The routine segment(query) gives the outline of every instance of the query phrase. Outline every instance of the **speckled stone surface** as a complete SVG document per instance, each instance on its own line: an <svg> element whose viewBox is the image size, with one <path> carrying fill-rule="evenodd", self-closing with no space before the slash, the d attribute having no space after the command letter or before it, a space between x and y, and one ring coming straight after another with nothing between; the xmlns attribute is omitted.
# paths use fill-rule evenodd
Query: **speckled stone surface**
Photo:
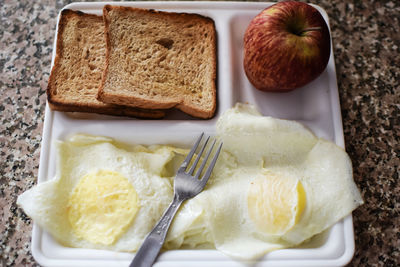
<svg viewBox="0 0 400 267"><path fill-rule="evenodd" d="M312 2L321 6L326 10L330 18L342 113L346 147L354 166L354 178L366 203L353 213L356 249L354 257L348 266L400 266L400 185L399 181L400 151L400 20L400 2L396 0L367 1L317 0ZM38 172L45 103L45 91L49 74L57 12L70 1L22 1L0 0L0 35L0 145L1 151L0 184L0 266L38 266L30 253L30 243L32 222L16 205L17 196L34 185Z"/></svg>

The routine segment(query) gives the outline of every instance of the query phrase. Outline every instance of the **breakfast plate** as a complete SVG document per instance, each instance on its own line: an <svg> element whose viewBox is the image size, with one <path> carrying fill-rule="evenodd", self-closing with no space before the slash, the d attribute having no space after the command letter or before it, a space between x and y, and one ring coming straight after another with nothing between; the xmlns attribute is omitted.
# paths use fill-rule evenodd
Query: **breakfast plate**
<svg viewBox="0 0 400 267"><path fill-rule="evenodd" d="M194 119L178 111L170 113L164 120L142 120L93 114L53 112L46 106L38 184L54 178L55 173L56 159L55 140L63 140L75 133L84 133L111 137L122 142L148 145L153 144L169 144L181 147L189 147L194 137L203 132L211 135L215 133L215 125L219 116L238 102L253 104L263 115L298 121L307 126L318 136L331 141L344 148L344 141L333 52L326 69L317 79L300 89L287 93L266 93L256 90L248 81L243 70L243 35L250 20L263 9L273 3L215 2L101 2L97 3L72 3L63 8L101 15L104 4L110 4L148 8L166 11L196 13L210 17L215 21L218 39L218 60L217 99L218 107L215 117L209 120ZM269 253L254 264L258 266L341 266L350 261L354 252L353 216L349 215L328 230L314 237L299 247L274 251ZM34 224L32 238L32 254L39 264L46 266L128 266L134 254L116 252L64 247L58 243L47 233ZM247 263L236 261L215 250L204 249L167 251L160 254L156 266L243 266ZM327 14L322 8L314 5L321 13L329 25ZM55 48L54 44L53 59L54 63Z"/></svg>

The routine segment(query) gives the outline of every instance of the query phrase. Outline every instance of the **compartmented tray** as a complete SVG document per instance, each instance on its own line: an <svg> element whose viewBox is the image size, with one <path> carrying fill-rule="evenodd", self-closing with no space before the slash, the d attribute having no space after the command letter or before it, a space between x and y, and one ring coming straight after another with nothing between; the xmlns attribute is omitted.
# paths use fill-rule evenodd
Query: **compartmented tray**
<svg viewBox="0 0 400 267"><path fill-rule="evenodd" d="M219 116L237 102L247 102L256 106L264 115L299 121L307 126L318 136L334 142L344 148L343 133L334 60L332 53L326 70L314 81L302 88L285 94L260 92L252 87L245 76L242 65L243 57L243 36L248 24L255 15L273 3L217 2L100 2L98 3L75 3L65 6L65 8L101 15L104 4L110 4L148 8L167 11L196 13L211 17L215 22L218 39L218 89L217 100L218 106L216 116L209 120L194 119L178 111L171 112L164 120L142 120L93 114L55 112L46 107L38 183L52 179L55 174L55 153L54 144L55 140L62 140L72 133L83 133L108 136L127 143L146 144L170 144L178 146L189 146L194 136L203 131L209 134L215 133L215 123ZM254 265L258 266L342 266L352 259L354 251L354 239L352 218L350 214L325 232L315 237L300 247L275 251L268 254ZM34 224L32 240L32 254L39 264L47 266L128 266L134 254L64 247L56 242L50 235ZM176 250L164 252L159 256L156 266L245 266L242 262L235 261L215 250ZM321 13L329 24L326 12L319 7L315 6ZM55 54L54 44L53 61Z"/></svg>

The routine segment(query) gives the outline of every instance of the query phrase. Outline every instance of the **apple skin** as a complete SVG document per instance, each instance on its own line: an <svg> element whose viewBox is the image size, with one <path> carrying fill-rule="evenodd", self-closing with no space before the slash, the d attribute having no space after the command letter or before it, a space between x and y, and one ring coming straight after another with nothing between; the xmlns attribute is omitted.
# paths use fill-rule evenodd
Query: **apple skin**
<svg viewBox="0 0 400 267"><path fill-rule="evenodd" d="M244 36L244 59L243 64L246 75L254 87L262 91L277 92L287 92L303 86L315 79L324 71L329 60L331 48L331 41L328 27L324 19L317 9L305 3L293 1L288 1L275 4L263 10L250 22Z"/></svg>

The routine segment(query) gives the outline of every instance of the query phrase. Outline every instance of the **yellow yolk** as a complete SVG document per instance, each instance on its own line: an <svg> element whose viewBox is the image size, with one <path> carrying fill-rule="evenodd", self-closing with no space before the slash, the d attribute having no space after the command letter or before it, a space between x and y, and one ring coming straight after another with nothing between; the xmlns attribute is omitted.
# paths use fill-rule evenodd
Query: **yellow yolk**
<svg viewBox="0 0 400 267"><path fill-rule="evenodd" d="M68 217L71 225L76 236L96 244L100 244L109 245L114 243L127 229L132 222L139 208L138 197L135 189L129 182L127 178L116 172L101 170L95 173L90 173L81 178L71 194L69 198L68 209Z"/></svg>
<svg viewBox="0 0 400 267"><path fill-rule="evenodd" d="M282 235L289 231L297 222L301 216L306 204L306 194L300 181L296 179L292 179L270 175L259 178L251 184L249 189L247 202L248 206L249 216L256 226L258 230L273 235Z"/></svg>

